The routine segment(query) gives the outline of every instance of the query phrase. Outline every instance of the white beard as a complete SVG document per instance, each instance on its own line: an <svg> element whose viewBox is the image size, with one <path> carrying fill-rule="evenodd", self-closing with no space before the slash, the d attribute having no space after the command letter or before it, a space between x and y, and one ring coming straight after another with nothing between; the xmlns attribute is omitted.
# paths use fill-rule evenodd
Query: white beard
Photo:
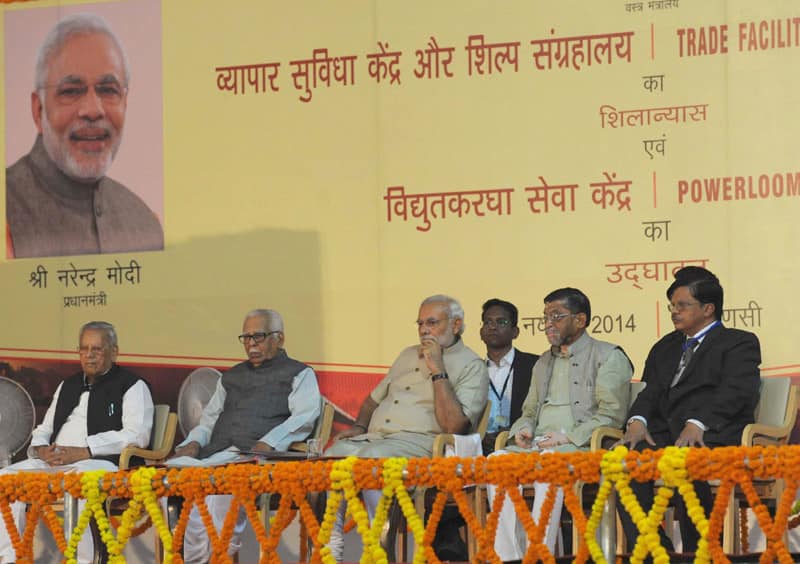
<svg viewBox="0 0 800 564"><path fill-rule="evenodd" d="M95 182L104 176L111 165L119 147L121 136L117 136L117 142L109 151L105 151L94 158L82 163L78 162L67 148L69 143L70 129L66 131L62 140L52 129L43 104L42 109L42 136L45 149L51 159L65 175L79 182L90 183ZM98 126L112 130L112 126L104 120Z"/></svg>

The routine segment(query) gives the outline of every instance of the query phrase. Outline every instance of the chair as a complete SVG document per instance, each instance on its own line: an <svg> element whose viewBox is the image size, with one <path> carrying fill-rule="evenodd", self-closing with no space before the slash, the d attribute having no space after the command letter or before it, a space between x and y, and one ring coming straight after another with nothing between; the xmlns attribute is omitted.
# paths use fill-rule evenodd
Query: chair
<svg viewBox="0 0 800 564"><path fill-rule="evenodd" d="M755 422L746 426L743 431L741 445L746 447L757 446L775 446L787 444L796 422L800 387L793 385L790 377L770 377L762 378L760 396L755 415ZM743 519L746 523L746 508L740 506L747 501L740 489L736 488L731 495L725 517L723 529L723 550L728 554L740 551L742 547L747 545L746 539L737 538L736 534L739 530L738 520ZM753 484L760 498L776 506L784 491L784 480L754 480Z"/></svg>
<svg viewBox="0 0 800 564"><path fill-rule="evenodd" d="M590 442L590 449L594 451L608 448L621 439L624 435L624 431L620 428L605 426L594 428ZM632 381L630 384L630 395L628 408L630 408L641 391L646 387L646 383L641 381Z"/></svg>
<svg viewBox="0 0 800 564"><path fill-rule="evenodd" d="M762 378L760 396L755 415L755 422L746 426L743 431L741 445L747 446L787 444L796 421L800 388L792 384L789 377ZM737 511L745 497L739 488L735 488L728 503L723 525L723 537L722 548L727 555L737 551L743 543L735 537L739 529L738 522L740 515L747 508ZM783 480L754 480L753 484L761 499L775 503L783 493ZM608 442L622 437L622 431L608 428L598 428L592 436L592 449L608 447ZM623 541L618 543L617 553L624 552L624 536L618 528L617 538ZM671 517L667 514L668 532L674 528L670 525ZM719 481L711 481L713 491L719 486Z"/></svg>
<svg viewBox="0 0 800 564"><path fill-rule="evenodd" d="M163 462L171 452L174 444L178 421L177 414L170 411L170 406L165 404L154 405L154 417L150 441L147 448L142 448L130 445L122 450L118 466L120 470L127 470L143 464L149 465ZM129 500L122 498L116 498L108 497L106 501L106 512L112 525L115 529L120 524L118 520L127 508ZM95 549L95 561L105 562L107 558L105 549L93 519L91 527ZM137 536L151 525L150 517L146 517L142 524L133 531L132 536ZM156 533L155 538L155 552L158 556L161 552L160 539Z"/></svg>
<svg viewBox="0 0 800 564"><path fill-rule="evenodd" d="M609 448L623 437L623 431L617 427L602 426L594 429L590 441L590 450L595 451ZM578 499L583 500L584 507L593 503L597 488L591 488L592 491L583 491L586 484L578 481L575 485L575 492ZM640 392L646 387L646 383L639 381L632 381L630 384L629 409ZM508 441L508 431L498 434L495 444L495 451L504 449ZM577 527L572 526L572 548L574 552L580 541L580 534ZM533 496L533 487L523 485L523 497L531 503ZM485 522L486 509L483 505L478 518ZM606 509L605 519L614 518L614 513ZM567 512L562 512L562 528L563 526ZM604 539L601 545L608 546L609 542ZM609 553L605 557L609 560Z"/></svg>
<svg viewBox="0 0 800 564"><path fill-rule="evenodd" d="M433 449L433 457L445 457L447 445L455 449L455 435L451 434L438 434L434 442ZM473 510L476 516L480 517L484 498L485 486L477 485L473 488L470 488L467 492L467 496L472 502ZM489 399L483 413L476 427L475 433L479 435L481 439L485 436L488 428L492 404ZM477 545L475 536L469 533L468 527L466 530L466 538L468 549L469 558L472 559L477 550ZM418 512L425 510L424 503L424 496L418 496L415 501ZM483 524L485 521L478 521Z"/></svg>
<svg viewBox="0 0 800 564"><path fill-rule="evenodd" d="M318 439L323 447L329 442L332 431L332 427L335 414L335 409L332 403L322 396L321 403L321 408L320 415L317 420L313 433L309 438ZM300 452L307 452L307 444L304 440L291 443L289 450Z"/></svg>
<svg viewBox="0 0 800 564"><path fill-rule="evenodd" d="M391 562L399 550L400 556L396 561L403 562L408 561L408 529L406 519L395 499L389 511L389 516L381 542ZM455 447L455 434L440 433L434 440L432 451L433 458L446 456L447 446ZM491 401L488 401L474 431L482 440L485 435L488 427L491 410ZM430 497L429 490L425 488L417 492L414 497L415 508L418 514L424 517ZM477 492L477 487L472 487L466 492L476 515L480 515L478 501L481 497ZM469 534L468 528L466 532L468 551L471 560L476 551L476 542L474 536ZM435 494L436 490L432 488L430 493Z"/></svg>
<svg viewBox="0 0 800 564"><path fill-rule="evenodd" d="M120 456L119 467L121 471L131 468L131 461L133 457L139 457L148 465L160 463L164 461L173 449L178 420L176 412L170 412L170 406L165 404L154 405L154 419L150 441L146 449L131 445L124 448Z"/></svg>

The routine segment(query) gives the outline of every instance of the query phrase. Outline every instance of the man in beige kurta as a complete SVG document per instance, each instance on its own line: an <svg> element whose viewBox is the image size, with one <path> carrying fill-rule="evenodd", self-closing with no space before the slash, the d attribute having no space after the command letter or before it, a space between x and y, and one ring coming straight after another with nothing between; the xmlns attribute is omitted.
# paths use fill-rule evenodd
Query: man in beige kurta
<svg viewBox="0 0 800 564"><path fill-rule="evenodd" d="M552 347L541 356L534 367L530 390L523 406L522 415L508 431L514 443L498 454L536 450L567 452L588 449L593 428L608 425L618 427L623 423L628 407L632 366L624 351L616 345L594 339L585 332L591 313L589 300L581 291L573 288L562 288L547 295L544 300L545 332ZM499 517L494 549L502 560L521 560L525 555L527 537L510 501L506 498ZM545 535L545 543L553 553L564 494L559 488ZM535 495L532 512L534 520L538 522L549 484L534 483ZM494 487L489 487L490 500L494 498Z"/></svg>
<svg viewBox="0 0 800 564"><path fill-rule="evenodd" d="M463 308L456 300L447 296L437 295L422 301L417 321L420 344L410 346L403 350L386 375L365 400L352 427L336 436L334 444L325 452L329 456L387 457L391 456L430 457L435 436L440 433L469 433L474 429L485 407L488 396L488 373L484 361L463 343L464 317ZM336 560L341 560L343 545L341 537L343 509L329 543ZM370 512L375 507L381 492L364 491L364 497Z"/></svg>

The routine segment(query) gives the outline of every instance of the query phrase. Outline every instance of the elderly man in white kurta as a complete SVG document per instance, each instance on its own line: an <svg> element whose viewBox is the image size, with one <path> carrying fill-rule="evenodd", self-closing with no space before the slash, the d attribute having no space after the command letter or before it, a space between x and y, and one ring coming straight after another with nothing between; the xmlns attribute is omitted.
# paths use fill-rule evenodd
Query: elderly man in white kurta
<svg viewBox="0 0 800 564"><path fill-rule="evenodd" d="M0 470L0 475L23 470L46 469L59 466L69 466L80 472L101 469L115 472L121 451L128 445L146 447L149 442L153 421L154 407L149 388L146 382L131 372L115 364L118 352L117 336L113 326L105 322L89 322L81 328L79 342L79 356L82 370L62 382L59 386L41 424L34 430L28 453L30 458ZM0 564L17 561L5 523L0 519ZM82 564L93 562L94 549L91 533L86 530L78 546L76 559ZM25 525L25 503L15 502L11 507L14 521L19 531ZM80 501L79 511L83 510L85 502Z"/></svg>

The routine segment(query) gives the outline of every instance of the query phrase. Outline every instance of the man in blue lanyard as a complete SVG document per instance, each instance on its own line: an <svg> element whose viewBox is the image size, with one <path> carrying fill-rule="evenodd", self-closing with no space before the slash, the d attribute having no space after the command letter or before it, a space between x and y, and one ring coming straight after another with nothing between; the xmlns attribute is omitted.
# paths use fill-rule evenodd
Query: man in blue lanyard
<svg viewBox="0 0 800 564"><path fill-rule="evenodd" d="M520 417L524 400L528 393L533 367L540 356L520 351L512 345L519 334L517 306L507 301L493 298L484 303L482 307L482 321L480 335L487 348L487 366L490 378L489 398L492 403L488 429L483 442L483 453L488 456L494 449L494 443L498 433L509 429L512 423Z"/></svg>
<svg viewBox="0 0 800 564"><path fill-rule="evenodd" d="M742 429L754 420L754 412L759 398L761 353L758 339L753 333L724 327L721 323L723 308L723 290L716 275L703 268L687 267L675 272L675 280L667 291L668 306L675 329L653 346L647 358L642 379L647 385L631 406L625 434L621 442L632 449L661 448L672 445L680 447L711 447L740 444ZM696 552L699 535L688 516L681 495L675 495L676 511L680 524L683 552ZM649 511L654 499L653 484L634 482L630 483L644 511ZM710 488L707 482L694 482L694 488L707 516L711 513L713 503ZM627 512L621 508L620 512L630 551L635 544L639 532ZM673 545L661 530L661 544L670 550Z"/></svg>

